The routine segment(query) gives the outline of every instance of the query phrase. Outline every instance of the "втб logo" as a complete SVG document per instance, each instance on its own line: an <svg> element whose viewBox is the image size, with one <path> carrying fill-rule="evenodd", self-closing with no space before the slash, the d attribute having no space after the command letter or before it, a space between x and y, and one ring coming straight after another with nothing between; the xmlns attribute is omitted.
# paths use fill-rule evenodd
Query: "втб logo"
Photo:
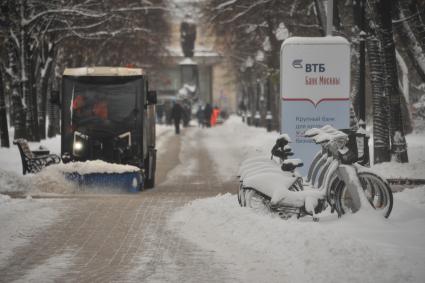
<svg viewBox="0 0 425 283"><path fill-rule="evenodd" d="M315 73L320 72L318 73L322 73L326 71L325 64L321 63L306 63L304 68L302 64L303 59L296 59L292 61L292 66L297 69L305 69L306 74L307 73L311 73L311 72Z"/></svg>

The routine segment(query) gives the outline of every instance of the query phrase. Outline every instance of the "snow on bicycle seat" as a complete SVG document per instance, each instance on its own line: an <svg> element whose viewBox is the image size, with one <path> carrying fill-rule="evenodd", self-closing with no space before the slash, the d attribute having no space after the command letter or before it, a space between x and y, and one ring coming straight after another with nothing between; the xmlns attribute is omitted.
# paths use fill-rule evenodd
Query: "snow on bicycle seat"
<svg viewBox="0 0 425 283"><path fill-rule="evenodd" d="M292 148L288 145L286 145L283 149L285 153L287 153L292 152Z"/></svg>
<svg viewBox="0 0 425 283"><path fill-rule="evenodd" d="M335 128L330 125L326 125L320 128L320 129L325 132L328 133L334 133L338 131L339 130Z"/></svg>
<svg viewBox="0 0 425 283"><path fill-rule="evenodd" d="M243 180L243 186L247 188L253 188L266 195L271 196L272 201L276 203L283 197L294 193L288 190L297 180L297 177L295 177L291 174L285 174L285 172L275 172L263 172L259 174L253 175L248 177Z"/></svg>
<svg viewBox="0 0 425 283"><path fill-rule="evenodd" d="M346 139L348 136L344 133L340 131L336 131L331 133L326 133L322 132L322 133L313 137L313 139L317 145L318 144L326 143L328 142L342 139Z"/></svg>
<svg viewBox="0 0 425 283"><path fill-rule="evenodd" d="M329 125L326 125L320 128L314 128L307 130L304 134L305 137L313 137L323 133L331 134L337 132L338 130L333 127Z"/></svg>
<svg viewBox="0 0 425 283"><path fill-rule="evenodd" d="M356 133L359 134L366 136L366 137L370 137L370 133L363 128L361 126L357 131Z"/></svg>
<svg viewBox="0 0 425 283"><path fill-rule="evenodd" d="M276 145L280 147L284 147L285 146L289 143L291 143L291 140L288 134L282 133L284 134L279 135L278 139L276 141Z"/></svg>
<svg viewBox="0 0 425 283"><path fill-rule="evenodd" d="M307 137L313 137L322 133L321 129L317 128L314 128L310 129L306 131L305 130L304 136Z"/></svg>
<svg viewBox="0 0 425 283"><path fill-rule="evenodd" d="M276 174L280 174L284 175L290 173L288 172L283 172L279 166L274 166L276 167L265 167L259 168L255 170L246 171L240 176L239 180L243 182L246 178L248 178L252 177L256 175L263 174L269 174L267 173ZM290 176L293 176L293 174L290 174Z"/></svg>
<svg viewBox="0 0 425 283"><path fill-rule="evenodd" d="M283 164L288 164L289 166L289 164L293 165L297 167L299 167L303 166L303 161L300 159L287 159L283 161Z"/></svg>
<svg viewBox="0 0 425 283"><path fill-rule="evenodd" d="M328 142L332 140L332 136L333 135L329 134L323 132L313 137L314 142L317 144L327 143Z"/></svg>
<svg viewBox="0 0 425 283"><path fill-rule="evenodd" d="M280 134L277 140L285 140L288 142L286 143L290 143L292 142L288 134L284 133L282 134Z"/></svg>

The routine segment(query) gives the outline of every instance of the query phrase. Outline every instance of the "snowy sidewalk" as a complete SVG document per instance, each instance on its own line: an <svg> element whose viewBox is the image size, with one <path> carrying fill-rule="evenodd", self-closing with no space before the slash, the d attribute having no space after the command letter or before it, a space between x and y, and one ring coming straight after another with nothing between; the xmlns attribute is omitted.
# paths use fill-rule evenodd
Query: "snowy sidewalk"
<svg viewBox="0 0 425 283"><path fill-rule="evenodd" d="M216 262L210 251L204 251L169 230L166 224L168 219L177 208L192 200L216 195L227 192L227 188L235 189L234 184L224 184L218 181L204 145L193 137L203 133L198 129L190 128L183 131L181 136L168 136L168 140L162 145L163 151L159 153L158 163L157 188L137 194L99 194L88 197L81 196L57 202L66 202L67 209L55 224L46 227L44 231L33 236L27 243L15 248L7 261L0 264L0 282L10 282L16 280L20 282L90 282L94 281L103 282L234 282L231 272L226 272L226 266Z"/></svg>
<svg viewBox="0 0 425 283"><path fill-rule="evenodd" d="M108 194L76 195L62 193L54 196L64 199L35 200L14 200L0 200L1 225L0 237L4 237L0 243L0 282L106 282L358 282L424 282L425 242L425 186L395 194L393 213L387 221L359 214L343 216L340 220L334 215L324 215L318 224L307 218L285 221L267 214L261 214L239 206L235 194L239 185L235 177L242 160L253 155L269 156L271 147L279 134L247 126L233 116L222 125L210 129L188 128L179 136L174 135L172 127L162 127L158 144L159 154L156 188L137 194ZM27 185L24 179L14 175L0 175L0 185L18 187ZM420 164L425 152L423 145L414 149L412 168ZM386 164L396 173L399 164Z"/></svg>

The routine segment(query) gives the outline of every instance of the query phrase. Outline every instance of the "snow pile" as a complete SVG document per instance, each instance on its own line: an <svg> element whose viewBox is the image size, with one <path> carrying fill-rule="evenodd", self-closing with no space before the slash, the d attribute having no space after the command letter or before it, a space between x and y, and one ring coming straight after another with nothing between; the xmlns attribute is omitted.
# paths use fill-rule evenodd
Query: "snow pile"
<svg viewBox="0 0 425 283"><path fill-rule="evenodd" d="M418 188L414 191L395 194L395 207L392 216L388 220L365 213L346 215L339 219L334 215L322 215L319 223L312 222L310 218L284 220L266 213L259 213L247 208L238 207L236 196L228 194L211 198L196 200L177 211L170 220L169 227L190 241L209 251L213 251L219 262L226 262L233 273L241 282L423 282L425 275L423 264L425 260L425 203L421 202L413 208L409 205L416 200L418 193L425 200L423 188Z"/></svg>
<svg viewBox="0 0 425 283"><path fill-rule="evenodd" d="M55 194L72 194L78 192L79 190L78 186L73 182L66 179L64 173L59 169L60 167L56 165L52 165L45 168L40 172L36 174L30 175L25 177L31 185L30 190L27 194L38 194L42 193Z"/></svg>
<svg viewBox="0 0 425 283"><path fill-rule="evenodd" d="M13 172L19 175L22 175L22 164L20 154L17 146L11 143L10 148L0 148L0 170L2 169L9 172ZM31 150L34 150L40 147L46 148L51 152L49 153L54 153L60 155L60 146L61 140L59 135L55 137L50 139L44 140L41 143L31 142L28 143ZM13 137L13 132L14 131L10 132L10 137Z"/></svg>
<svg viewBox="0 0 425 283"><path fill-rule="evenodd" d="M1 205L10 201L11 199L11 197L7 195L4 195L0 194L0 205Z"/></svg>
<svg viewBox="0 0 425 283"><path fill-rule="evenodd" d="M409 203L409 205L411 205L420 209L424 207L425 207L425 186L420 186L416 188L418 189L406 189L401 193L396 194L398 200L399 200L405 203Z"/></svg>
<svg viewBox="0 0 425 283"><path fill-rule="evenodd" d="M409 163L404 163L388 162L375 165L372 168L372 170L383 176L387 178L406 178L421 179L425 179L425 149L424 145L425 141L425 132L420 134L415 134L407 135L406 138L408 147L408 151Z"/></svg>
<svg viewBox="0 0 425 283"><path fill-rule="evenodd" d="M77 172L82 175L84 174L99 173L115 173L138 172L140 169L134 166L107 163L99 160L93 161L79 162L64 164L57 164L46 167L40 172L36 174L29 174L24 176L20 176L15 173L0 169L0 192L8 192L6 193L17 192L24 193L29 195L34 194L70 194L82 192L76 183L67 179L64 173L73 173ZM99 190L95 190L95 188L91 188L89 192L107 192L107 190L99 188ZM114 193L116 190L112 190Z"/></svg>
<svg viewBox="0 0 425 283"><path fill-rule="evenodd" d="M11 148L0 148L0 193L11 193L15 192L27 194L52 193L66 194L79 192L79 188L74 183L67 180L62 172L74 172L78 171L80 174L99 173L112 173L135 172L140 170L137 167L126 165L111 164L101 161L82 162L52 165L45 168L39 173L35 174L22 175L22 164L19 151L16 145L11 145ZM50 139L44 140L40 143L29 143L30 148L33 150L41 146L49 149L51 153L60 154L60 135ZM172 126L157 125L156 131L157 137L157 148L160 149L170 137L174 135ZM95 192L92 188L89 192ZM13 136L13 131L10 135Z"/></svg>
<svg viewBox="0 0 425 283"><path fill-rule="evenodd" d="M62 164L52 165L46 168L57 170L61 172L68 173L74 173L76 172L82 175L88 174L99 173L116 173L118 174L132 172L139 172L141 169L135 166L118 164L110 163L100 160L91 160L93 161L77 162L71 162L66 164Z"/></svg>
<svg viewBox="0 0 425 283"><path fill-rule="evenodd" d="M202 138L209 152L209 155L214 162L217 170L221 178L226 181L236 178L239 167L242 161L248 158L259 155L263 156L271 156L270 152L276 140L280 135L276 132L269 133L263 128L258 128L250 127L241 122L241 118L236 116L231 116L222 126L218 126L204 130L205 134Z"/></svg>
<svg viewBox="0 0 425 283"><path fill-rule="evenodd" d="M6 171L1 168L0 169L0 193L3 192L24 192L29 191L31 186L30 183L29 179L22 176L14 172L10 172Z"/></svg>

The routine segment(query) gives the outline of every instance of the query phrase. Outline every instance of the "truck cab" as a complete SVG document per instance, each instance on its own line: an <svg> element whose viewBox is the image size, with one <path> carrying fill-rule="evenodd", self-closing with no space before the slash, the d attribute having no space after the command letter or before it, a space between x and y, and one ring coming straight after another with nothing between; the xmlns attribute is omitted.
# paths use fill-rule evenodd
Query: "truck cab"
<svg viewBox="0 0 425 283"><path fill-rule="evenodd" d="M155 116L156 93L149 90L147 77L143 69L137 68L107 67L84 67L82 68L68 68L64 71L62 81L62 97L61 101L62 117L61 131L62 135L61 144L61 152L63 162L95 160L99 159L110 163L127 164L140 167L146 189L154 186L156 159L155 136Z"/></svg>

